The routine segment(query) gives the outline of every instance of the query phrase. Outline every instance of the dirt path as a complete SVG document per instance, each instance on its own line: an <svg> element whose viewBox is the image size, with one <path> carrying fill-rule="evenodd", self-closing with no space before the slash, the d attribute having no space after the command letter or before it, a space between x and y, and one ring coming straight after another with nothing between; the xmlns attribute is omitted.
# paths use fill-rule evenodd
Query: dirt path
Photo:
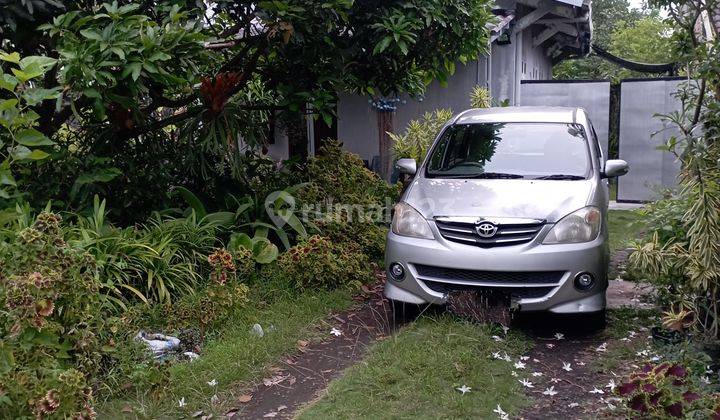
<svg viewBox="0 0 720 420"><path fill-rule="evenodd" d="M322 396L330 381L340 376L345 369L362 360L368 347L374 342L385 338L402 324L394 321L390 304L381 296L384 280L380 274L377 282L356 298L358 302L351 310L328 317L320 328L328 334L326 340L310 343L300 340L295 353L278 362L271 375L248 386L228 417L237 419L292 418L302 406ZM611 380L619 382L623 372L614 372L617 376L603 374L592 368L593 364L609 346L628 345L627 340L612 339L604 332L588 334L584 325L566 318L536 315L525 319L521 317L513 324L513 328L520 328L535 341L535 346L525 357L525 368L516 370L518 380L526 379L532 382L532 388L525 388L527 394L532 400L532 405L519 416L528 419L553 418L592 418L606 416L614 401L607 386ZM637 289L631 282L611 281L608 297L609 307L616 308L627 306L639 307L647 298L648 289ZM632 339L645 338L647 334L640 334Z"/></svg>
<svg viewBox="0 0 720 420"><path fill-rule="evenodd" d="M322 328L327 331L327 338L319 342L309 343L302 340L298 342L296 353L282 360L272 371L272 375L247 387L243 401L253 397L247 402L239 402L228 417L236 419L291 418L303 404L310 402L321 396L331 380L339 376L344 369L360 361L363 357L368 346L377 340L387 337L396 326L389 303L382 296L383 279L379 278L373 286L364 288L363 293L357 297L358 304L349 311L332 315L326 319Z"/></svg>

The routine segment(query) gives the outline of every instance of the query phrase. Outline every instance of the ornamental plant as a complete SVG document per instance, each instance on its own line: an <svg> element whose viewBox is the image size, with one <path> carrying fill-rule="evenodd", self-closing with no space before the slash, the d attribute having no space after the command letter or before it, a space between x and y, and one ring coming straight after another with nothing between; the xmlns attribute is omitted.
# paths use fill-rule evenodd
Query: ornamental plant
<svg viewBox="0 0 720 420"><path fill-rule="evenodd" d="M628 381L618 386L616 391L624 400L633 417L638 416L650 418L684 417L697 418L720 418L720 406L716 395L709 395L703 394L690 376L688 371L682 364L665 362L657 365L647 364L638 372L631 374Z"/></svg>
<svg viewBox="0 0 720 420"><path fill-rule="evenodd" d="M92 380L101 370L103 357L113 349L114 341L102 334L104 321L101 315L102 302L95 263L90 255L70 246L62 239L59 216L51 213L41 213L31 226L19 231L14 239L0 246L0 310L0 418L20 418L28 416L62 418L94 418Z"/></svg>
<svg viewBox="0 0 720 420"><path fill-rule="evenodd" d="M371 264L368 259L358 248L348 244L335 244L325 237L314 235L307 240L293 247L288 251L280 256L274 269L276 276L285 278L301 289L315 288L320 287L330 289L346 286L358 286L371 280L373 272Z"/></svg>
<svg viewBox="0 0 720 420"><path fill-rule="evenodd" d="M55 59L39 56L29 56L22 59L18 53L5 53L0 50L0 198L7 199L17 194L18 181L16 179L22 167L50 156L46 149L54 143L37 129L40 117L32 108L48 100L56 98L59 92L58 88L47 89L37 86L38 81L42 81L43 77L55 64Z"/></svg>

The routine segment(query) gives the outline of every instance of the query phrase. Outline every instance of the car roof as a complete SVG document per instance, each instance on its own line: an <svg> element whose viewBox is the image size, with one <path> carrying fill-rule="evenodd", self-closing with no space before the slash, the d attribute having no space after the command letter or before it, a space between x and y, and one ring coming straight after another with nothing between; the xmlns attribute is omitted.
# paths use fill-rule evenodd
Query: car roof
<svg viewBox="0 0 720 420"><path fill-rule="evenodd" d="M455 124L466 124L490 122L542 122L565 123L578 123L577 113L584 113L583 108L567 107L535 106L517 106L515 107L498 107L469 109L457 115L452 123Z"/></svg>

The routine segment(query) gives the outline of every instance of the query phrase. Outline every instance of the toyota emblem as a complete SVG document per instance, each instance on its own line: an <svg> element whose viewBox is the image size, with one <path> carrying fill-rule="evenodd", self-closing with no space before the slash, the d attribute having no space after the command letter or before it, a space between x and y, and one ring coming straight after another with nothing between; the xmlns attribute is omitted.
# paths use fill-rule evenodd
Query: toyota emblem
<svg viewBox="0 0 720 420"><path fill-rule="evenodd" d="M476 233L482 238L489 238L493 237L497 233L498 227L492 223L488 222L482 222L475 227Z"/></svg>

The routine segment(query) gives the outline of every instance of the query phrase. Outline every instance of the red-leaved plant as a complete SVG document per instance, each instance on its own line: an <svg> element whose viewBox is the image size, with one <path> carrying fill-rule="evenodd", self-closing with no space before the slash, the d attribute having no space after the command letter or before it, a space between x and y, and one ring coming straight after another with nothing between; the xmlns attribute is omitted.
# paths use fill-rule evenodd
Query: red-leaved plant
<svg viewBox="0 0 720 420"><path fill-rule="evenodd" d="M657 365L647 364L639 371L631 374L628 381L618 386L616 391L625 401L627 406L635 415L652 418L669 417L681 418L693 414L699 415L703 418L711 418L720 420L720 407L717 394L702 393L689 377L687 368L679 364L665 362Z"/></svg>

